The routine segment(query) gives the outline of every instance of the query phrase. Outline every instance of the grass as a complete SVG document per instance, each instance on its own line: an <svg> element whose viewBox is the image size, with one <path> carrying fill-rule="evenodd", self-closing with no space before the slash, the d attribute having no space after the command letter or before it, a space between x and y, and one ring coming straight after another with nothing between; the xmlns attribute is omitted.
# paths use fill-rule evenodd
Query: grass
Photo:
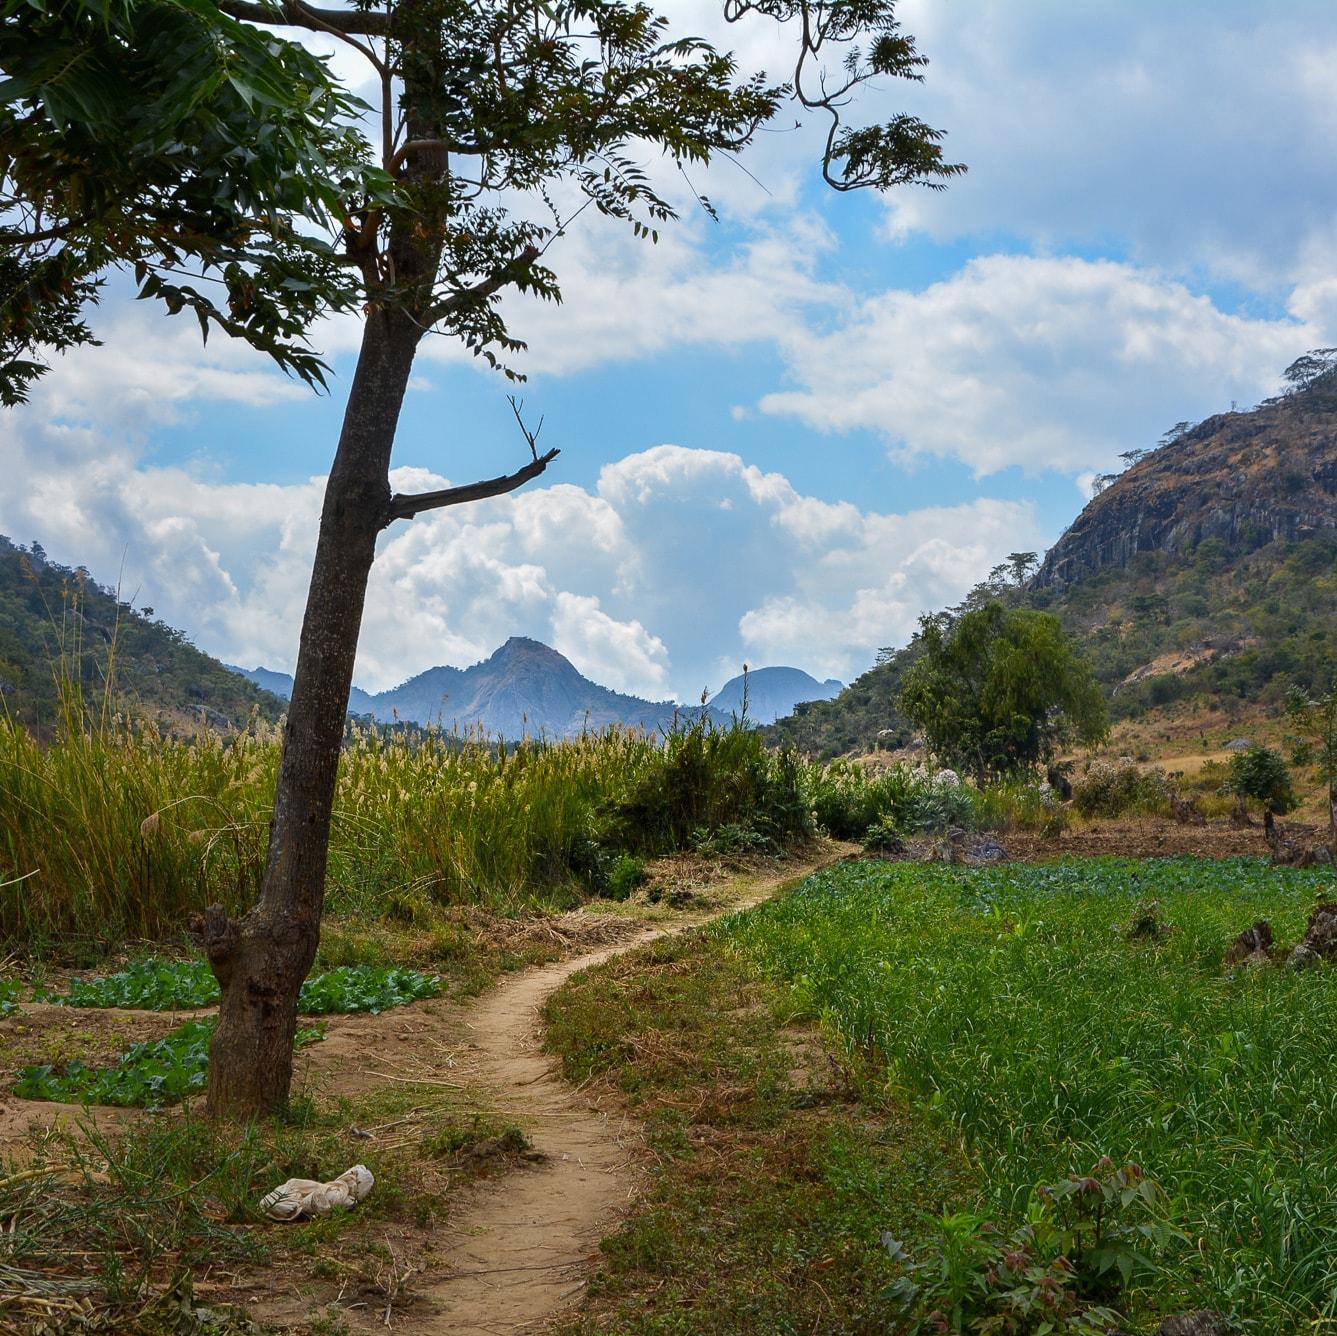
<svg viewBox="0 0 1337 1336"><path fill-rule="evenodd" d="M885 1109L912 1111L917 1125L950 1138L971 1170L974 1205L1006 1223L1025 1217L1035 1185L1086 1171L1101 1155L1139 1163L1167 1190L1186 1241L1169 1247L1164 1271L1133 1305L1163 1314L1201 1306L1225 1309L1254 1334L1326 1328L1337 1316L1337 1072L1337 988L1328 969L1223 971L1222 952L1242 926L1267 916L1284 944L1296 941L1323 877L1240 859L1216 863L1182 859L1140 863L1115 860L995 869L850 864L811 878L798 893L719 927L719 943L782 988L792 1013L817 1020L846 1053L877 1075ZM1168 932L1132 942L1121 932L1140 899L1156 898Z"/></svg>
<svg viewBox="0 0 1337 1336"><path fill-rule="evenodd" d="M756 734L741 728L690 727L661 742L641 733L615 729L556 744L529 742L507 747L479 737L426 731L403 735L352 728L341 759L328 866L328 910L337 918L431 928L457 906L477 905L510 915L530 906L567 907L605 890L622 856L668 853L721 826L742 825L777 846L812 833L797 762L767 752ZM279 731L256 717L242 735L182 741L163 736L152 726L85 709L76 689L67 685L60 728L51 743L41 742L10 719L0 721L0 938L29 949L76 935L101 943L176 935L193 912L216 901L235 911L253 904L262 879L280 742Z"/></svg>
<svg viewBox="0 0 1337 1336"><path fill-rule="evenodd" d="M914 1232L922 1203L937 1207L954 1196L961 1160L934 1130L913 1125L885 1107L848 1064L830 1062L810 1024L795 1023L788 989L764 981L710 938L692 934L574 977L547 1005L548 1036L569 1079L610 1081L645 1123L653 1164L650 1187L626 1225L604 1241L602 1261L580 1314L556 1327L565 1336L617 1333L730 1336L740 1333L885 1333L893 1329L895 1307L883 1293L897 1272L877 1240L883 1228Z"/></svg>
<svg viewBox="0 0 1337 1336"><path fill-rule="evenodd" d="M87 1124L70 1133L47 1134L30 1146L27 1165L0 1178L0 1218L5 1230L6 1303L0 1330L30 1331L61 1313L74 1321L78 1304L91 1329L159 1336L181 1331L255 1331L243 1318L229 1320L230 1306L277 1285L308 1297L314 1314L324 1287L350 1289L369 1297L378 1312L397 1295L405 1264L421 1258L460 1183L514 1160L526 1143L513 1129L471 1113L461 1099L432 1086L406 1085L345 1102L299 1102L288 1119L224 1130L175 1111L129 1125L113 1139ZM377 1179L371 1196L354 1211L281 1228L260 1221L256 1204L270 1189L292 1176L328 1180L360 1160ZM181 1307L211 1308L213 1319L184 1323ZM351 1137L353 1126L375 1133L370 1139ZM253 1272L262 1265L270 1270L259 1284Z"/></svg>

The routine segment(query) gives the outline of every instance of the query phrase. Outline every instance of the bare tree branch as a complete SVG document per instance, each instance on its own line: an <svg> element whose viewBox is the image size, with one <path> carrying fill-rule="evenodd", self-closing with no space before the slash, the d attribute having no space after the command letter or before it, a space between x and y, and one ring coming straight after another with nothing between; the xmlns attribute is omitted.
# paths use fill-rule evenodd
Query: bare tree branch
<svg viewBox="0 0 1337 1336"><path fill-rule="evenodd" d="M548 465L561 452L555 448L542 455L536 455L533 460L515 473L456 487L419 494L396 494L391 497L383 527L398 519L406 519L425 511L471 502L509 493L542 474Z"/></svg>

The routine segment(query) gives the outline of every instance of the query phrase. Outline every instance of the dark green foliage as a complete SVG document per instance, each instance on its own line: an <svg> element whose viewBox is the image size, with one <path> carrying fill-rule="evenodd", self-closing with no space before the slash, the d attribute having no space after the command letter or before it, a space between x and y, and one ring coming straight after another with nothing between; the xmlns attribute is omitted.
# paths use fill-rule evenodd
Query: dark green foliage
<svg viewBox="0 0 1337 1336"><path fill-rule="evenodd" d="M1262 745L1255 745L1232 757L1230 777L1225 787L1226 791L1236 796L1244 806L1251 799L1267 810L1283 815L1295 806L1296 801L1288 768L1280 752Z"/></svg>
<svg viewBox="0 0 1337 1336"><path fill-rule="evenodd" d="M1096 743L1108 733L1104 697L1085 662L1055 616L1021 609L1008 609L996 603L950 618L943 616L922 618L919 636L921 654L904 679L899 706L924 733L928 748L946 763L968 771L980 781L1030 769L1050 759L1058 747L1071 742Z"/></svg>
<svg viewBox="0 0 1337 1336"><path fill-rule="evenodd" d="M175 712L187 720L205 706L240 727L257 707L265 719L278 719L284 703L194 647L183 633L152 617L152 610L136 610L80 569L72 570L50 562L38 544L26 550L0 535L0 709L46 737L54 730L60 718L62 681L79 685L87 701L103 704L109 675L114 687L106 703L113 710L125 703L151 713Z"/></svg>
<svg viewBox="0 0 1337 1336"><path fill-rule="evenodd" d="M80 307L96 297L96 282L111 265L133 266L142 296L160 298L170 312L192 311L206 336L212 326L244 339L302 378L319 385L325 367L305 344L305 333L321 309L349 305L355 288L327 239L352 198L374 196L389 185L361 167L366 144L352 126L361 104L340 88L325 64L300 45L230 18L207 0L81 0L77 3L7 0L0 6L0 118L5 184L0 200L0 250L9 251L0 272L0 403L22 402L47 350L92 340ZM221 298L184 280L199 273L221 285Z"/></svg>
<svg viewBox="0 0 1337 1336"><path fill-rule="evenodd" d="M802 766L791 748L770 752L759 733L737 723L718 729L702 718L687 728L676 731L665 740L661 756L635 779L626 795L612 805L605 819L604 843L611 848L652 855L688 848L705 833L710 838L723 827L745 827L772 848L806 838L812 833L811 818L803 784Z"/></svg>
<svg viewBox="0 0 1337 1336"><path fill-rule="evenodd" d="M614 900L624 900L646 880L645 867L643 861L629 854L621 854L614 859L608 874L607 895Z"/></svg>

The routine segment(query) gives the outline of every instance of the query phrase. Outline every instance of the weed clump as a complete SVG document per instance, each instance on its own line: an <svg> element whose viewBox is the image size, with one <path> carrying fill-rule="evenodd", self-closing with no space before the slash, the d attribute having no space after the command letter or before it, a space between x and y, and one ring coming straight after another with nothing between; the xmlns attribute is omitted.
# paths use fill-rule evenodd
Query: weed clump
<svg viewBox="0 0 1337 1336"><path fill-rule="evenodd" d="M1107 1156L1087 1175L1072 1175L1033 1191L1025 1223L1008 1233L983 1217L967 1212L944 1214L936 1222L940 1238L917 1260L885 1231L882 1245L903 1272L887 1292L900 1305L912 1334L986 1332L1006 1336L1107 1336L1121 1320L1109 1305L1134 1278L1155 1273L1157 1251L1173 1239L1187 1238L1169 1222L1167 1194L1133 1162L1117 1168Z"/></svg>

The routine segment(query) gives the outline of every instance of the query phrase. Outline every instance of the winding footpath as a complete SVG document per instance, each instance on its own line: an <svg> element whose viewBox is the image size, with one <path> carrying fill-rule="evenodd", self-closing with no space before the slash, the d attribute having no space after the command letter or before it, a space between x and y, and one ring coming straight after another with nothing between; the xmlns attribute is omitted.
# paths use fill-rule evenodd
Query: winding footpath
<svg viewBox="0 0 1337 1336"><path fill-rule="evenodd" d="M848 851L840 848L753 885L746 894L714 914L680 927L654 929L562 963L528 970L483 995L463 1015L471 1043L456 1069L471 1085L489 1092L495 1111L525 1127L542 1158L499 1179L479 1184L452 1218L446 1270L414 1278L413 1330L427 1335L486 1336L536 1332L578 1298L598 1252L599 1242L627 1211L636 1193L638 1125L624 1114L603 1112L561 1077L554 1059L544 1052L541 1013L544 1003L570 976L626 952L758 904L786 885L840 859Z"/></svg>

